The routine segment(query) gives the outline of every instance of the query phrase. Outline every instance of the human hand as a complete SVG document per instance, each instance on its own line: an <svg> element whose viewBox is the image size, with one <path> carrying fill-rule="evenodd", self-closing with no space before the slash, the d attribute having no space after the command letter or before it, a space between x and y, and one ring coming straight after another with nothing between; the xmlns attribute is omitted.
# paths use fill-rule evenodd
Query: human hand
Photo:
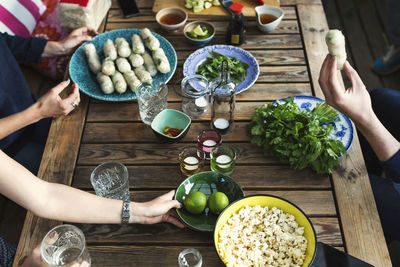
<svg viewBox="0 0 400 267"><path fill-rule="evenodd" d="M88 41L92 40L92 36L94 36L98 34L99 33L95 30L91 28L85 27L81 27L71 32L67 37L60 41L60 43L63 48L64 55L65 54L70 54L74 49L76 47L82 43Z"/></svg>
<svg viewBox="0 0 400 267"><path fill-rule="evenodd" d="M179 219L176 213L172 208L181 208L182 204L176 200L173 200L174 190L171 191L152 200L148 202L140 203L133 203L133 207L131 210L131 218L133 218L131 222L135 223L148 224L153 224L161 222L168 222L177 226L181 228L186 227Z"/></svg>
<svg viewBox="0 0 400 267"><path fill-rule="evenodd" d="M338 72L336 68L337 64L337 60L335 56L327 55L324 61L320 72L319 83L324 94L328 104L334 107L352 119L356 124L368 121L374 113L373 113L370 96L366 88L358 74L346 60L344 65L344 69L352 84L351 88L346 89L339 84Z"/></svg>
<svg viewBox="0 0 400 267"><path fill-rule="evenodd" d="M75 82L72 86L72 91L67 98L61 99L59 94L69 85L70 81L68 80L62 82L53 88L39 99L33 106L36 110L39 119L47 117L55 117L69 114L80 102L80 98L78 85ZM73 102L76 106L74 108Z"/></svg>

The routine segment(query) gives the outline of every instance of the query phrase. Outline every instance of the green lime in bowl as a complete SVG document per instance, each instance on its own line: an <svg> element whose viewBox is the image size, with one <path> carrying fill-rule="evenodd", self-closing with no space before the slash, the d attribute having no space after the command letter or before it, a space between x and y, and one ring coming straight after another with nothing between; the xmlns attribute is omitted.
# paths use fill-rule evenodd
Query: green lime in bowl
<svg viewBox="0 0 400 267"><path fill-rule="evenodd" d="M189 177L180 184L176 191L175 199L184 204L186 197L190 194L190 201L186 200L186 205L191 205L188 209L197 213L202 207L192 207L194 205L204 206L204 199L200 193L193 194L192 191L197 191L202 193L207 197L207 203L211 195L216 192L224 193L228 199L230 203L244 197L244 193L241 187L237 183L236 181L227 175L210 171L206 171L195 174ZM177 210L177 213L181 220L191 228L200 231L212 232L214 229L218 215L211 212L207 204L203 211L198 214L195 214L188 211L185 206ZM226 202L222 194L217 194L217 199L221 199L224 200L219 202ZM220 211L219 207L213 211Z"/></svg>

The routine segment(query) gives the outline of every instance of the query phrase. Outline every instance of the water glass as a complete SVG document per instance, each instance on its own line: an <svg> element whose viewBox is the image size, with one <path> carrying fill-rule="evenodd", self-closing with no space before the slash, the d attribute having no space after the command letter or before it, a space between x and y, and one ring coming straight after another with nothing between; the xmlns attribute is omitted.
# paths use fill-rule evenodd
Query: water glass
<svg viewBox="0 0 400 267"><path fill-rule="evenodd" d="M211 170L217 172L222 173L228 175L230 175L234 170L236 159L236 151L231 147L226 145L223 145L213 148L210 154L210 166Z"/></svg>
<svg viewBox="0 0 400 267"><path fill-rule="evenodd" d="M130 198L129 191L129 175L126 166L120 163L114 162L106 162L96 167L92 172L90 177L91 183L97 195L103 197L114 199L127 200Z"/></svg>
<svg viewBox="0 0 400 267"><path fill-rule="evenodd" d="M186 76L182 81L181 84L182 97L183 95L182 102L182 110L188 115L192 117L196 118L207 112L209 105L209 91L208 80L204 76L195 74L197 75Z"/></svg>
<svg viewBox="0 0 400 267"><path fill-rule="evenodd" d="M189 146L187 147L186 147L180 152L179 157L180 168L183 175L187 177L199 172L200 172L204 164L204 159L205 155L203 151L199 148L195 146Z"/></svg>
<svg viewBox="0 0 400 267"><path fill-rule="evenodd" d="M160 85L151 85L142 83L137 89L136 92L139 108L140 117L142 121L146 124L150 125L153 120L158 113L167 108L167 96L168 90L167 86L163 83Z"/></svg>
<svg viewBox="0 0 400 267"><path fill-rule="evenodd" d="M202 265L202 256L198 250L194 248L191 248L181 251L178 257L178 261L179 267L201 267Z"/></svg>
<svg viewBox="0 0 400 267"><path fill-rule="evenodd" d="M49 265L53 267L63 267L70 266L76 263L81 263L85 261L90 265L91 263L91 259L88 251L86 245L85 237L82 231L78 227L68 224L60 225L52 229L46 234L41 243L41 256L44 261Z"/></svg>
<svg viewBox="0 0 400 267"><path fill-rule="evenodd" d="M221 144L222 142L222 137L220 133L214 130L209 129L211 130L203 130L198 137L198 141L197 143L199 148L203 150L205 154L205 159L209 160L210 158L210 153L213 148Z"/></svg>

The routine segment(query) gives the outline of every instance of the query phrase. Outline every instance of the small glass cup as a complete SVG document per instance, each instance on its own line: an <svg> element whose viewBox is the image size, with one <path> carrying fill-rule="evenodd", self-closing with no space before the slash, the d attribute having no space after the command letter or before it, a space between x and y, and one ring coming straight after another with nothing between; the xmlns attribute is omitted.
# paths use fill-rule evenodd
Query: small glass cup
<svg viewBox="0 0 400 267"><path fill-rule="evenodd" d="M222 142L222 137L220 133L214 130L210 129L208 130L203 130L198 137L198 141L197 143L199 148L203 150L205 154L205 159L209 160L210 158L210 153L213 148L220 145Z"/></svg>
<svg viewBox="0 0 400 267"><path fill-rule="evenodd" d="M52 229L46 234L41 243L41 256L44 261L49 265L53 267L63 267L70 266L76 263L80 263L87 262L89 267L91 263L91 259L88 251L86 245L85 237L82 231L77 227L73 225L65 224L64 225L60 225Z"/></svg>
<svg viewBox="0 0 400 267"><path fill-rule="evenodd" d="M179 267L201 267L202 265L202 256L198 250L194 248L191 248L181 251L178 257L178 261Z"/></svg>
<svg viewBox="0 0 400 267"><path fill-rule="evenodd" d="M90 177L91 183L97 195L103 197L114 199L126 200L130 199L129 190L129 175L126 166L120 163L116 162L106 162L96 167L92 172Z"/></svg>
<svg viewBox="0 0 400 267"><path fill-rule="evenodd" d="M187 177L199 172L200 172L204 164L204 159L205 155L203 151L199 148L195 146L189 146L187 147L186 147L180 152L179 157L180 168L183 175Z"/></svg>
<svg viewBox="0 0 400 267"><path fill-rule="evenodd" d="M231 147L226 145L223 145L213 148L210 154L210 166L211 170L217 172L222 173L228 175L230 175L234 170L236 159L236 151Z"/></svg>
<svg viewBox="0 0 400 267"><path fill-rule="evenodd" d="M183 98L182 99L182 110L188 115L192 117L196 118L206 113L209 107L209 82L204 76L196 74L195 75L188 76L183 79L181 83L181 89Z"/></svg>
<svg viewBox="0 0 400 267"><path fill-rule="evenodd" d="M167 99L168 87L163 83L160 85L151 85L142 83L137 89L136 91L139 109L140 117L142 121L146 124L150 125L157 114L163 110L167 108Z"/></svg>

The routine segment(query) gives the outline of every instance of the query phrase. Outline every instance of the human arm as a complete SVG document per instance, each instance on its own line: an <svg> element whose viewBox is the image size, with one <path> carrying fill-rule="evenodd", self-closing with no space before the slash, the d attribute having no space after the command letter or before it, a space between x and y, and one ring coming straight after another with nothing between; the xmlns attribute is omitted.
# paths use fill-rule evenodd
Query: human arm
<svg viewBox="0 0 400 267"><path fill-rule="evenodd" d="M20 112L1 119L0 120L0 139L1 139L16 131L41 119L47 117L66 115L70 113L73 109L72 102L79 104L80 100L79 89L75 82L72 86L72 91L68 97L62 100L59 94L69 85L70 81L64 81L53 88L43 96L35 103L26 109Z"/></svg>
<svg viewBox="0 0 400 267"><path fill-rule="evenodd" d="M32 212L37 216L50 219L79 223L121 223L122 207L122 201L119 200L103 198L62 184L50 183L39 179L18 163L7 156L4 152L0 151L0 193ZM169 192L151 201L142 203L136 202L130 202L130 223L152 224L164 221L183 227L183 225L174 215L170 210L173 208L180 208L181 204L177 201L172 199L174 191Z"/></svg>
<svg viewBox="0 0 400 267"><path fill-rule="evenodd" d="M356 126L367 140L381 162L385 162L393 158L400 149L400 144L381 123L375 114L372 108L370 96L358 74L346 60L344 67L345 71L351 82L352 86L346 90L339 82L338 73L336 69L337 61L336 57L328 55L325 59L320 72L319 83L326 98L326 102L334 107L352 119Z"/></svg>
<svg viewBox="0 0 400 267"><path fill-rule="evenodd" d="M82 27L71 32L67 37L60 41L49 41L46 45L42 54L42 57L50 57L70 54L79 45L84 42L92 40L92 36L96 35L98 34L96 30L86 27Z"/></svg>

